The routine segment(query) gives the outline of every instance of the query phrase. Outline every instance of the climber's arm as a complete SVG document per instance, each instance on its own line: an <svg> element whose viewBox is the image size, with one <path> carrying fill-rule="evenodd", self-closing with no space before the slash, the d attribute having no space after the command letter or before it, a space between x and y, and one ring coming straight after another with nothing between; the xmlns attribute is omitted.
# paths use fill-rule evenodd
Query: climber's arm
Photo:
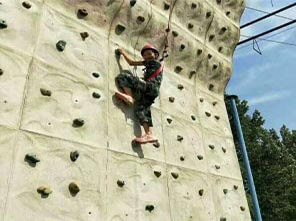
<svg viewBox="0 0 296 221"><path fill-rule="evenodd" d="M129 65L134 66L142 66L144 65L144 61L135 61L130 58L126 52L122 49L118 49L118 51L122 56L123 54L123 56Z"/></svg>

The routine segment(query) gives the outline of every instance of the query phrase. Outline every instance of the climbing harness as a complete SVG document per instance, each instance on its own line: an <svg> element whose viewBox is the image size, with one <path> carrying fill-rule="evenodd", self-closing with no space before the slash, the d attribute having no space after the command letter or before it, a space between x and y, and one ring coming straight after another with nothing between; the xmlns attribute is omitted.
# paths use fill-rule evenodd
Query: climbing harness
<svg viewBox="0 0 296 221"><path fill-rule="evenodd" d="M145 81L149 81L157 76L162 73L164 67L163 63L148 79Z"/></svg>

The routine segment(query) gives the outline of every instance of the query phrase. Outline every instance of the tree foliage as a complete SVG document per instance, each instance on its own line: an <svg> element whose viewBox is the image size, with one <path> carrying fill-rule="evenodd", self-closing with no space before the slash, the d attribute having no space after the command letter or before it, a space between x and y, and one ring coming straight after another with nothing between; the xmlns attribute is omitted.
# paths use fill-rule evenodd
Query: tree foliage
<svg viewBox="0 0 296 221"><path fill-rule="evenodd" d="M249 107L247 101L236 99L236 103L244 136L254 180L258 199L262 215L263 221L296 221L296 178L295 174L296 168L296 130L290 130L284 125L281 127L279 135L274 129L267 129L263 128L265 120L257 109L251 116L247 114ZM241 168L252 217L254 217L254 213L249 190L247 185L245 169L239 149L239 145L236 131L233 120L229 101L225 100L236 147Z"/></svg>

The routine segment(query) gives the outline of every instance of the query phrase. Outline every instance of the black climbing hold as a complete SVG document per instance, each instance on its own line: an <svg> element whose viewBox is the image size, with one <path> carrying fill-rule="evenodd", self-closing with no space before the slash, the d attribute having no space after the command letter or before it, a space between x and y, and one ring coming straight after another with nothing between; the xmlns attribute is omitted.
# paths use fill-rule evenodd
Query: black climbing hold
<svg viewBox="0 0 296 221"><path fill-rule="evenodd" d="M245 207L241 206L240 207L241 211L245 211Z"/></svg>
<svg viewBox="0 0 296 221"><path fill-rule="evenodd" d="M233 186L236 191L238 188L238 187L239 186L235 185Z"/></svg>
<svg viewBox="0 0 296 221"><path fill-rule="evenodd" d="M197 155L197 157L199 160L203 160L203 156L201 155Z"/></svg>
<svg viewBox="0 0 296 221"><path fill-rule="evenodd" d="M215 37L215 35L210 35L209 37L209 41L212 41Z"/></svg>
<svg viewBox="0 0 296 221"><path fill-rule="evenodd" d="M136 0L130 0L130 6L132 7L138 2Z"/></svg>
<svg viewBox="0 0 296 221"><path fill-rule="evenodd" d="M88 14L88 13L86 9L79 9L77 13L77 17L80 19L84 18L89 15Z"/></svg>
<svg viewBox="0 0 296 221"><path fill-rule="evenodd" d="M217 170L221 168L220 167L219 165L215 165L215 167Z"/></svg>
<svg viewBox="0 0 296 221"><path fill-rule="evenodd" d="M218 49L219 52L222 52L223 48L223 47L220 46Z"/></svg>
<svg viewBox="0 0 296 221"><path fill-rule="evenodd" d="M161 147L160 146L160 144L158 140L157 142L153 143L153 146L157 148Z"/></svg>
<svg viewBox="0 0 296 221"><path fill-rule="evenodd" d="M221 2L221 0L216 0L217 4L220 4Z"/></svg>
<svg viewBox="0 0 296 221"><path fill-rule="evenodd" d="M164 10L169 10L170 6L171 5L165 2L164 3Z"/></svg>
<svg viewBox="0 0 296 221"><path fill-rule="evenodd" d="M142 16L138 16L137 19L137 24L142 24L145 20L146 19Z"/></svg>
<svg viewBox="0 0 296 221"><path fill-rule="evenodd" d="M183 44L180 45L180 50L184 50L185 49L185 45Z"/></svg>
<svg viewBox="0 0 296 221"><path fill-rule="evenodd" d="M204 190L202 189L199 190L199 195L202 196L203 196Z"/></svg>
<svg viewBox="0 0 296 221"><path fill-rule="evenodd" d="M215 149L215 146L213 145L209 145L209 148L213 150Z"/></svg>
<svg viewBox="0 0 296 221"><path fill-rule="evenodd" d="M93 77L98 78L100 77L99 73L94 72L93 74L92 72Z"/></svg>
<svg viewBox="0 0 296 221"><path fill-rule="evenodd" d="M88 32L81 32L80 35L83 41L85 41L85 39L89 37L89 36Z"/></svg>
<svg viewBox="0 0 296 221"><path fill-rule="evenodd" d="M25 1L23 3L22 1L22 6L26 8L26 9L30 9L31 8L31 4L29 2Z"/></svg>
<svg viewBox="0 0 296 221"><path fill-rule="evenodd" d="M56 44L56 46L57 50L61 52L64 51L65 48L67 43L63 40L59 40Z"/></svg>
<svg viewBox="0 0 296 221"><path fill-rule="evenodd" d="M208 90L209 89L211 92L214 88L214 85L213 84L209 84Z"/></svg>
<svg viewBox="0 0 296 221"><path fill-rule="evenodd" d="M226 194L228 193L228 190L227 189L223 189L223 193Z"/></svg>
<svg viewBox="0 0 296 221"><path fill-rule="evenodd" d="M40 159L34 154L26 154L25 157L25 159L24 159L30 166L35 167L38 162L40 162Z"/></svg>
<svg viewBox="0 0 296 221"><path fill-rule="evenodd" d="M175 37L177 37L179 35L178 32L174 31L172 31L172 35Z"/></svg>
<svg viewBox="0 0 296 221"><path fill-rule="evenodd" d="M216 64L213 65L213 70L217 69L218 65Z"/></svg>
<svg viewBox="0 0 296 221"><path fill-rule="evenodd" d="M178 84L178 88L179 90L183 90L184 88L185 87L181 84Z"/></svg>
<svg viewBox="0 0 296 221"><path fill-rule="evenodd" d="M220 117L216 115L215 114L215 119L218 120L220 119Z"/></svg>
<svg viewBox="0 0 296 221"><path fill-rule="evenodd" d="M177 135L177 139L180 143L183 139L183 137L179 135Z"/></svg>
<svg viewBox="0 0 296 221"><path fill-rule="evenodd" d="M176 66L175 68L175 72L178 73L179 73L184 69L180 66Z"/></svg>
<svg viewBox="0 0 296 221"><path fill-rule="evenodd" d="M225 154L226 152L226 148L222 147L222 150Z"/></svg>
<svg viewBox="0 0 296 221"><path fill-rule="evenodd" d="M118 35L122 34L125 30L126 29L125 26L124 26L120 24L118 24L115 29L115 33Z"/></svg>
<svg viewBox="0 0 296 221"><path fill-rule="evenodd" d="M191 8L194 9L198 6L194 3L192 3Z"/></svg>
<svg viewBox="0 0 296 221"><path fill-rule="evenodd" d="M196 119L197 118L193 115L191 115L191 118L194 122Z"/></svg>
<svg viewBox="0 0 296 221"><path fill-rule="evenodd" d="M43 96L51 96L51 91L49 90L45 90L47 89L40 88L40 91Z"/></svg>
<svg viewBox="0 0 296 221"><path fill-rule="evenodd" d="M82 119L76 119L74 120L73 121L72 126L76 128L78 127L82 127L84 124L84 120Z"/></svg>
<svg viewBox="0 0 296 221"><path fill-rule="evenodd" d="M227 11L226 14L226 16L229 16L231 12L229 11Z"/></svg>
<svg viewBox="0 0 296 221"><path fill-rule="evenodd" d="M209 117L211 116L211 113L207 112L205 112L206 116Z"/></svg>
<svg viewBox="0 0 296 221"><path fill-rule="evenodd" d="M172 104L175 100L175 98L173 97L169 97L169 100Z"/></svg>
<svg viewBox="0 0 296 221"><path fill-rule="evenodd" d="M196 71L191 71L189 74L189 79L191 79L196 73Z"/></svg>
<svg viewBox="0 0 296 221"><path fill-rule="evenodd" d="M177 174L179 173L173 172L171 174L174 179L177 179L179 175Z"/></svg>
<svg viewBox="0 0 296 221"><path fill-rule="evenodd" d="M1 20L0 21L0 29L4 29L8 27L7 23L5 22L7 21Z"/></svg>
<svg viewBox="0 0 296 221"><path fill-rule="evenodd" d="M188 26L189 29L191 29L195 26L191 23L189 23Z"/></svg>
<svg viewBox="0 0 296 221"><path fill-rule="evenodd" d="M211 13L212 14L209 10L206 14L206 18L207 18L211 17Z"/></svg>
<svg viewBox="0 0 296 221"><path fill-rule="evenodd" d="M161 171L154 171L154 175L157 177L160 177L161 175Z"/></svg>
<svg viewBox="0 0 296 221"><path fill-rule="evenodd" d="M218 102L216 101L215 100L212 104L213 106L217 105Z"/></svg>
<svg viewBox="0 0 296 221"><path fill-rule="evenodd" d="M145 210L150 212L150 213L154 210L154 206L152 205L146 205Z"/></svg>
<svg viewBox="0 0 296 221"><path fill-rule="evenodd" d="M202 49L198 49L197 51L197 55L201 55L203 51Z"/></svg>
<svg viewBox="0 0 296 221"><path fill-rule="evenodd" d="M74 162L78 159L79 155L79 152L78 151L74 151L70 153L70 158L72 162Z"/></svg>
<svg viewBox="0 0 296 221"><path fill-rule="evenodd" d="M119 181L118 179L117 184L119 187L123 187L125 184L125 182L120 180Z"/></svg>
<svg viewBox="0 0 296 221"><path fill-rule="evenodd" d="M97 99L99 99L101 96L99 93L95 92L93 92L92 96Z"/></svg>
<svg viewBox="0 0 296 221"><path fill-rule="evenodd" d="M71 182L68 187L69 189L70 194L74 197L75 196L79 193L77 192L80 192L80 189L76 183L72 182Z"/></svg>
<svg viewBox="0 0 296 221"><path fill-rule="evenodd" d="M226 27L222 27L219 32L220 35L224 34L226 32L227 28Z"/></svg>
<svg viewBox="0 0 296 221"><path fill-rule="evenodd" d="M167 118L167 121L170 125L172 121L172 119L168 118Z"/></svg>
<svg viewBox="0 0 296 221"><path fill-rule="evenodd" d="M210 54L208 54L208 59L211 59L212 57L212 55Z"/></svg>
<svg viewBox="0 0 296 221"><path fill-rule="evenodd" d="M184 155L183 157L182 155L180 158L180 161L184 161L185 159Z"/></svg>
<svg viewBox="0 0 296 221"><path fill-rule="evenodd" d="M0 76L3 75L4 72L1 68L0 71Z"/></svg>
<svg viewBox="0 0 296 221"><path fill-rule="evenodd" d="M200 99L201 104L204 100L204 98L200 98Z"/></svg>
<svg viewBox="0 0 296 221"><path fill-rule="evenodd" d="M221 216L220 221L226 221L228 220L224 217L222 217Z"/></svg>
<svg viewBox="0 0 296 221"><path fill-rule="evenodd" d="M37 188L37 192L41 195L42 198L47 198L49 195L50 194L52 193L52 190L48 187L41 186Z"/></svg>

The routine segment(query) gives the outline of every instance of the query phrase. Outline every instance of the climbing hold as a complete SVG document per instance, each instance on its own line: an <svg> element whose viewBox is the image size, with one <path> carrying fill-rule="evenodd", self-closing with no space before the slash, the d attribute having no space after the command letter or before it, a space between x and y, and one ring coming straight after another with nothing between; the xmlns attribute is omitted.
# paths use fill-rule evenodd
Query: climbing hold
<svg viewBox="0 0 296 221"><path fill-rule="evenodd" d="M95 92L93 92L92 96L97 99L99 99L101 96L99 93Z"/></svg>
<svg viewBox="0 0 296 221"><path fill-rule="evenodd" d="M185 49L185 45L183 44L180 45L180 50L184 50Z"/></svg>
<svg viewBox="0 0 296 221"><path fill-rule="evenodd" d="M197 54L198 56L202 54L203 50L202 49L198 49L197 52Z"/></svg>
<svg viewBox="0 0 296 221"><path fill-rule="evenodd" d="M145 20L146 19L142 16L138 16L137 19L137 24L142 24Z"/></svg>
<svg viewBox="0 0 296 221"><path fill-rule="evenodd" d="M218 120L220 119L220 117L216 115L215 114L215 119Z"/></svg>
<svg viewBox="0 0 296 221"><path fill-rule="evenodd" d="M177 135L177 139L180 143L183 139L183 137L179 135Z"/></svg>
<svg viewBox="0 0 296 221"><path fill-rule="evenodd" d="M173 172L171 174L174 179L177 179L179 175L177 174L179 173Z"/></svg>
<svg viewBox="0 0 296 221"><path fill-rule="evenodd" d="M24 159L30 166L35 167L38 162L40 162L40 159L34 154L26 154L25 157L25 159Z"/></svg>
<svg viewBox="0 0 296 221"><path fill-rule="evenodd" d="M161 175L161 171L154 171L154 175L157 177L160 177Z"/></svg>
<svg viewBox="0 0 296 221"><path fill-rule="evenodd" d="M211 12L209 10L206 14L206 18L207 18L211 17Z"/></svg>
<svg viewBox="0 0 296 221"><path fill-rule="evenodd" d="M223 193L226 194L228 193L228 190L227 189L223 189Z"/></svg>
<svg viewBox="0 0 296 221"><path fill-rule="evenodd" d="M199 190L199 195L202 196L204 192L204 190L202 189Z"/></svg>
<svg viewBox="0 0 296 221"><path fill-rule="evenodd" d="M79 155L79 152L78 151L74 151L70 153L70 158L72 162L74 162L78 159Z"/></svg>
<svg viewBox="0 0 296 221"><path fill-rule="evenodd" d="M219 102L215 101L211 104L214 106Z"/></svg>
<svg viewBox="0 0 296 221"><path fill-rule="evenodd" d="M176 66L175 68L175 72L178 73L179 73L184 69L180 66Z"/></svg>
<svg viewBox="0 0 296 221"><path fill-rule="evenodd" d="M194 9L198 6L194 3L192 3L191 8Z"/></svg>
<svg viewBox="0 0 296 221"><path fill-rule="evenodd" d="M40 88L40 91L43 96L51 96L51 91L49 90L45 90L47 89Z"/></svg>
<svg viewBox="0 0 296 221"><path fill-rule="evenodd" d="M98 78L100 77L99 73L94 72L93 74L92 72L93 77Z"/></svg>
<svg viewBox="0 0 296 221"><path fill-rule="evenodd" d="M223 48L221 45L218 49L219 52L222 52Z"/></svg>
<svg viewBox="0 0 296 221"><path fill-rule="evenodd" d="M124 26L120 24L118 24L115 29L115 33L118 35L122 34L125 30L126 29L125 26Z"/></svg>
<svg viewBox="0 0 296 221"><path fill-rule="evenodd" d="M203 156L201 155L197 155L197 157L199 160L203 160Z"/></svg>
<svg viewBox="0 0 296 221"><path fill-rule="evenodd" d="M191 118L194 122L196 119L197 118L193 115L191 115Z"/></svg>
<svg viewBox="0 0 296 221"><path fill-rule="evenodd" d="M164 2L164 10L169 10L170 6L171 5L166 2Z"/></svg>
<svg viewBox="0 0 296 221"><path fill-rule="evenodd" d="M56 44L56 46L57 50L61 52L64 51L64 50L66 46L66 42L63 40L59 40Z"/></svg>
<svg viewBox="0 0 296 221"><path fill-rule="evenodd" d="M235 185L233 186L236 191L238 188L238 187L239 186Z"/></svg>
<svg viewBox="0 0 296 221"><path fill-rule="evenodd" d="M220 221L226 221L228 220L224 217L222 217L221 216Z"/></svg>
<svg viewBox="0 0 296 221"><path fill-rule="evenodd" d="M7 21L1 20L0 21L0 29L4 29L8 27L7 23L5 22Z"/></svg>
<svg viewBox="0 0 296 221"><path fill-rule="evenodd" d="M169 97L169 100L172 104L175 100L175 98L173 97Z"/></svg>
<svg viewBox="0 0 296 221"><path fill-rule="evenodd" d="M172 121L172 119L168 118L167 118L167 121L170 125Z"/></svg>
<svg viewBox="0 0 296 221"><path fill-rule="evenodd" d="M217 4L220 4L221 2L221 0L216 0Z"/></svg>
<svg viewBox="0 0 296 221"><path fill-rule="evenodd" d="M4 71L0 68L0 76L3 75Z"/></svg>
<svg viewBox="0 0 296 221"><path fill-rule="evenodd" d="M208 54L208 59L211 59L212 57L212 55L210 54Z"/></svg>
<svg viewBox="0 0 296 221"><path fill-rule="evenodd" d="M211 92L214 88L214 85L213 84L209 84L208 90L209 89Z"/></svg>
<svg viewBox="0 0 296 221"><path fill-rule="evenodd" d="M125 182L120 180L118 180L117 183L118 186L122 188L125 184Z"/></svg>
<svg viewBox="0 0 296 221"><path fill-rule="evenodd" d="M172 35L175 37L177 37L179 35L178 32L174 31L172 31Z"/></svg>
<svg viewBox="0 0 296 221"><path fill-rule="evenodd" d="M215 37L215 35L210 35L209 37L209 41L212 41Z"/></svg>
<svg viewBox="0 0 296 221"><path fill-rule="evenodd" d="M150 213L154 210L154 206L152 205L146 205L145 210L150 212Z"/></svg>
<svg viewBox="0 0 296 221"><path fill-rule="evenodd" d="M191 79L196 73L196 71L191 71L189 74L189 79Z"/></svg>
<svg viewBox="0 0 296 221"><path fill-rule="evenodd" d="M191 23L189 23L188 26L189 29L191 29L195 26Z"/></svg>
<svg viewBox="0 0 296 221"><path fill-rule="evenodd" d="M227 29L226 27L222 27L219 32L219 35L221 35L225 33Z"/></svg>
<svg viewBox="0 0 296 221"><path fill-rule="evenodd" d="M220 167L219 165L215 165L215 167L217 170L221 168Z"/></svg>
<svg viewBox="0 0 296 221"><path fill-rule="evenodd" d="M159 148L160 146L160 145L159 141L155 142L153 144L154 147Z"/></svg>
<svg viewBox="0 0 296 221"><path fill-rule="evenodd" d="M84 124L84 120L82 119L76 119L74 120L73 121L72 126L76 128L78 127L82 127Z"/></svg>
<svg viewBox="0 0 296 221"><path fill-rule="evenodd" d="M180 161L184 161L185 159L184 155L183 157L182 155L180 158Z"/></svg>
<svg viewBox="0 0 296 221"><path fill-rule="evenodd" d="M177 84L179 85L177 86L179 90L183 90L184 88L185 87L181 84ZM0 75L1 75L1 74L0 73Z"/></svg>
<svg viewBox="0 0 296 221"><path fill-rule="evenodd" d="M132 7L138 2L136 0L130 0L130 6Z"/></svg>
<svg viewBox="0 0 296 221"><path fill-rule="evenodd" d="M85 39L89 37L89 36L88 32L81 32L80 35L83 41L85 41Z"/></svg>
<svg viewBox="0 0 296 221"><path fill-rule="evenodd" d="M77 13L77 17L80 19L84 18L89 15L88 14L88 13L86 9L79 9Z"/></svg>
<svg viewBox="0 0 296 221"><path fill-rule="evenodd" d="M209 117L211 116L211 113L207 112L205 112L206 116Z"/></svg>
<svg viewBox="0 0 296 221"><path fill-rule="evenodd" d="M204 100L204 98L200 98L200 99L201 104Z"/></svg>
<svg viewBox="0 0 296 221"><path fill-rule="evenodd" d="M216 64L213 65L213 70L217 69L218 65Z"/></svg>
<svg viewBox="0 0 296 221"><path fill-rule="evenodd" d="M245 207L241 206L240 207L241 211L245 211Z"/></svg>
<svg viewBox="0 0 296 221"><path fill-rule="evenodd" d="M215 146L211 144L210 146L209 144L209 148L213 150L215 149Z"/></svg>
<svg viewBox="0 0 296 221"><path fill-rule="evenodd" d="M68 187L71 195L74 197L75 196L79 193L77 192L80 192L80 189L76 183L72 182L71 182Z"/></svg>
<svg viewBox="0 0 296 221"><path fill-rule="evenodd" d="M23 3L22 1L22 6L26 8L26 9L30 9L31 8L31 4L29 2L25 1Z"/></svg>
<svg viewBox="0 0 296 221"><path fill-rule="evenodd" d="M226 148L222 147L222 150L225 154L226 152Z"/></svg>
<svg viewBox="0 0 296 221"><path fill-rule="evenodd" d="M49 195L50 193L51 195L52 191L49 187L40 186L39 188L38 186L37 192L42 195L40 196L43 198L47 198Z"/></svg>
<svg viewBox="0 0 296 221"><path fill-rule="evenodd" d="M231 12L229 11L227 11L226 14L226 16L229 16Z"/></svg>

